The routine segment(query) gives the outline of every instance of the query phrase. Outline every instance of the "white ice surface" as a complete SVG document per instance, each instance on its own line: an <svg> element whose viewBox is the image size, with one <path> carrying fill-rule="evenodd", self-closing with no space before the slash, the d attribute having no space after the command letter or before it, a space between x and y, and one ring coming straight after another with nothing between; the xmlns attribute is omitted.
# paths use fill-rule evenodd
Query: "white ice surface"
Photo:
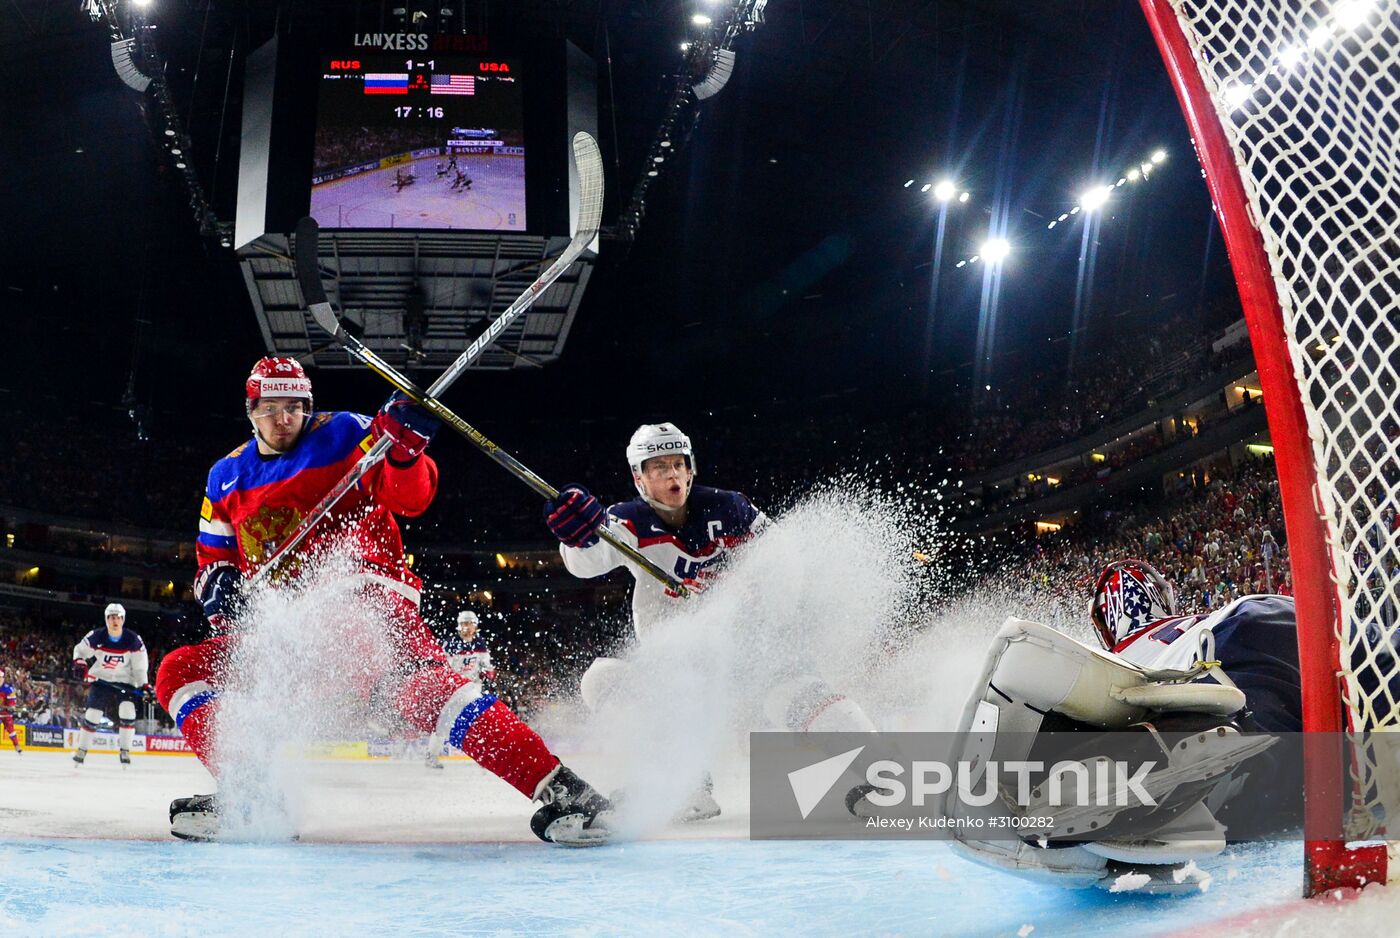
<svg viewBox="0 0 1400 938"><path fill-rule="evenodd" d="M1224 934L1348 934L1348 938L1393 935L1400 917L1400 890L1372 889L1351 903L1298 902L1302 853L1298 844L1251 845L1202 865L1214 878L1210 890L1184 897L1156 897L1035 885L974 865L935 842L748 842L742 778L717 777L717 794L728 812L714 822L669 828L653 839L588 850L553 849L533 839L526 825L530 804L470 762L452 761L439 773L412 763L318 762L311 765L312 792L299 844L190 844L168 839L165 810L170 798L212 790L208 774L190 757L140 756L124 771L110 754L93 754L80 769L65 754L31 751L20 757L0 752L0 932L6 936L91 935L358 934L612 934L995 935L1093 935ZM587 775L607 773L581 756L567 760Z"/></svg>

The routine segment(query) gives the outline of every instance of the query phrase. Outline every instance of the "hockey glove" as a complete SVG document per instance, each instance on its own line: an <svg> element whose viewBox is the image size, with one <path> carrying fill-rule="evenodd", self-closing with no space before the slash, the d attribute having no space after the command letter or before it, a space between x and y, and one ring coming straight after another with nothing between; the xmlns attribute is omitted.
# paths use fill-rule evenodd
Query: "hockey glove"
<svg viewBox="0 0 1400 938"><path fill-rule="evenodd" d="M707 584L696 578L685 578L681 581L689 595L697 595L706 589ZM681 592L668 588L664 590L665 595L670 598L681 598Z"/></svg>
<svg viewBox="0 0 1400 938"><path fill-rule="evenodd" d="M372 426L376 440L385 434L395 441L388 454L390 460L397 464L410 463L423 453L435 434L441 428L441 421L401 392L396 391L383 406L374 419Z"/></svg>
<svg viewBox="0 0 1400 938"><path fill-rule="evenodd" d="M230 564L225 563L211 570L201 586L199 599L206 617L215 632L220 633L228 631L235 627L237 618L243 607L242 587L244 580L238 569Z"/></svg>
<svg viewBox="0 0 1400 938"><path fill-rule="evenodd" d="M565 545L578 548L589 548L598 541L598 531L604 522L606 513L600 502L580 485L568 485L554 498L547 501L544 507L545 522L552 534Z"/></svg>
<svg viewBox="0 0 1400 938"><path fill-rule="evenodd" d="M83 681L87 678L88 672L88 662L81 659L72 661L72 673L75 680Z"/></svg>
<svg viewBox="0 0 1400 938"><path fill-rule="evenodd" d="M151 684L145 683L139 690L139 694L143 703L149 706L154 700L154 691Z"/></svg>

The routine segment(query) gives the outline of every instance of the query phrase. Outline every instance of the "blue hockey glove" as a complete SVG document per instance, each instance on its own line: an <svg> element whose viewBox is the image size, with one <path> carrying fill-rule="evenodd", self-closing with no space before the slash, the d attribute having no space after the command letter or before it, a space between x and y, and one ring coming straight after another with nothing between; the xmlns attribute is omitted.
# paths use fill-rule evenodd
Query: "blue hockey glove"
<svg viewBox="0 0 1400 938"><path fill-rule="evenodd" d="M578 548L590 547L598 541L598 530L603 525L606 513L600 502L580 485L569 485L559 492L557 497L546 502L544 508L545 521L551 532L565 545Z"/></svg>

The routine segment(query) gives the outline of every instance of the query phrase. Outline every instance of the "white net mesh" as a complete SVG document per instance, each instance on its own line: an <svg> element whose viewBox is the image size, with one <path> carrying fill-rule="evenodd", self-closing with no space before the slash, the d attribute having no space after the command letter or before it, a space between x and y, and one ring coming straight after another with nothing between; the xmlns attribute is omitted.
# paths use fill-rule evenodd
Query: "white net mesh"
<svg viewBox="0 0 1400 938"><path fill-rule="evenodd" d="M1171 0L1231 147L1269 259L1309 426L1321 486L1317 497L1329 524L1333 568L1340 601L1340 664L1350 725L1357 730L1400 729L1400 641L1396 625L1400 588L1395 507L1400 496L1399 357L1400 238L1400 3L1374 0L1342 0L1330 4L1305 0ZM1351 816L1355 838L1373 835L1381 820L1372 765L1363 757L1356 770L1358 799Z"/></svg>

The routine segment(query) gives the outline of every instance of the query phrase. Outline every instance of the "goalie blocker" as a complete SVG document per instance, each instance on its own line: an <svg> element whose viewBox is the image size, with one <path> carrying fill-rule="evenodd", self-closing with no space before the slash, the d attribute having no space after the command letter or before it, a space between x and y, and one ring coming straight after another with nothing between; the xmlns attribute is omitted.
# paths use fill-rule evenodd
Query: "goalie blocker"
<svg viewBox="0 0 1400 938"><path fill-rule="evenodd" d="M1299 824L1302 799L1288 796L1258 797L1267 787L1251 783L1243 762L1259 781L1273 782L1264 753L1278 740L1263 734L1242 735L1254 727L1245 709L1245 694L1205 664L1186 671L1148 671L1037 623L1010 617L996 635L959 727L964 747L957 759L985 767L987 762L1036 761L1048 766L1067 761L1086 765L1087 790L1076 792L1069 783L1055 805L1043 773L1035 778L1029 804L1017 805L1010 790L984 807L973 807L945 795L937 811L952 821L958 848L970 859L1029 878L1070 886L1109 886L1124 872L1147 873L1153 892L1195 887L1190 881L1178 884L1172 874L1179 865L1218 854L1226 847L1226 826L1280 830ZM1097 761L1126 759L1131 763L1155 762L1150 771L1133 779L1157 804L1146 805L1126 791L1125 778L1095 771ZM978 839L978 830L1005 830L1007 818L1050 818L1045 827L1021 827L1023 840Z"/></svg>

